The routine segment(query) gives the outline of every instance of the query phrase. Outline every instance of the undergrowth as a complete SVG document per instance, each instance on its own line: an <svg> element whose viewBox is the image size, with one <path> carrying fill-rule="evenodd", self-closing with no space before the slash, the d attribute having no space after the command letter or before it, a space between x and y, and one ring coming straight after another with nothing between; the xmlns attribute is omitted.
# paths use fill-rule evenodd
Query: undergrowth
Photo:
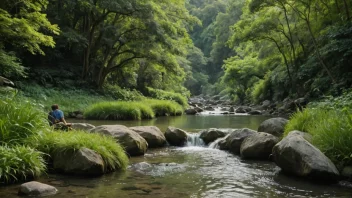
<svg viewBox="0 0 352 198"><path fill-rule="evenodd" d="M284 135L286 136L291 130L298 130L306 132L312 135L312 143L318 148L337 165L352 165L352 99L352 92L350 91L337 98L329 98L319 103L310 104L309 107L301 112L296 112L291 118L289 122L286 126Z"/></svg>

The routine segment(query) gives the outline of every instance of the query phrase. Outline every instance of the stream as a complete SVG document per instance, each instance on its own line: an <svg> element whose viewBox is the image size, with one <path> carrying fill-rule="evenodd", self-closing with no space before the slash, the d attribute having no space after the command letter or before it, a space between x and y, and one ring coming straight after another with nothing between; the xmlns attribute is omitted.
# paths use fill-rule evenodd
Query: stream
<svg viewBox="0 0 352 198"><path fill-rule="evenodd" d="M126 171L116 172L95 178L91 178L50 174L36 180L56 187L60 191L54 197L99 197L103 198L114 197L120 197L133 198L137 197L154 198L168 197L166 198L207 197L211 198L218 197L321 197L352 197L352 184L347 182L331 185L319 184L299 178L284 175L273 162L246 160L241 160L240 157L217 149L213 149L203 145L197 133L200 129L211 128L241 128L246 127L256 130L261 122L269 118L264 116L222 115L202 115L198 116L163 117L151 120L135 121L88 121L93 125L111 124L120 124L128 126L135 126L152 125L157 126L164 132L168 126L174 126L190 132L187 147L169 147L157 149L150 149L144 156L130 158L130 165ZM0 197L17 197L18 184L4 187L0 187Z"/></svg>

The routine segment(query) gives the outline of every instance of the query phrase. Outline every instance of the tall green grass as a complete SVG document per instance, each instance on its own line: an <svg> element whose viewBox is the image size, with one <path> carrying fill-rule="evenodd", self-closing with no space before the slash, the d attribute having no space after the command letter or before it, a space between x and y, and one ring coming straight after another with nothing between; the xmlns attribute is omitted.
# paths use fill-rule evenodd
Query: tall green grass
<svg viewBox="0 0 352 198"><path fill-rule="evenodd" d="M291 116L289 121L286 125L285 127L284 136L287 136L289 132L294 131L292 130L297 130L305 132L308 132L308 129L317 118L316 117L324 112L320 109L305 109L302 111L298 111Z"/></svg>
<svg viewBox="0 0 352 198"><path fill-rule="evenodd" d="M46 119L46 114L38 109L39 105L28 101L23 101L17 98L13 97L11 98L4 98L0 102L0 144L22 144L23 140L31 136L41 134L49 130L48 122Z"/></svg>
<svg viewBox="0 0 352 198"><path fill-rule="evenodd" d="M59 152L61 153L70 150L78 150L84 147L95 151L101 155L107 167L110 171L121 169L125 169L128 164L128 158L123 148L111 137L105 136L98 134L89 133L81 131L59 132L53 131L55 132L48 133L36 138L29 139L28 142L31 146L44 153L46 153L52 156Z"/></svg>
<svg viewBox="0 0 352 198"><path fill-rule="evenodd" d="M98 102L105 101L111 101L115 100L112 97L97 93L92 91L76 89L64 89L50 88L50 89L42 87L36 84L31 84L27 86L22 86L20 93L23 99L29 99L33 101L37 102L43 105L43 110L47 111L51 110L51 104L58 104L60 109L67 115L69 112L78 111L76 110L84 111L89 106Z"/></svg>
<svg viewBox="0 0 352 198"><path fill-rule="evenodd" d="M318 148L337 165L352 165L352 112L350 109L346 108L342 110L340 109L326 109L322 107L313 109L311 108L306 109L302 112L295 113L286 126L285 131L286 136L290 131L295 130L299 130L307 132L312 135L312 143Z"/></svg>
<svg viewBox="0 0 352 198"><path fill-rule="evenodd" d="M155 115L151 107L141 102L134 102L118 101L116 102L102 102L94 104L88 107L84 114L85 118L89 119L110 120L134 120L147 119L154 118Z"/></svg>
<svg viewBox="0 0 352 198"><path fill-rule="evenodd" d="M43 174L46 169L46 165L42 157L43 154L31 148L24 146L15 146L11 147L7 146L0 146L0 182L6 184L24 180L28 177L32 178L37 177Z"/></svg>
<svg viewBox="0 0 352 198"><path fill-rule="evenodd" d="M184 107L188 107L187 98L181 94L172 92L170 92L158 89L154 89L149 87L147 89L150 96L153 98L161 100L170 100L174 101L178 103Z"/></svg>
<svg viewBox="0 0 352 198"><path fill-rule="evenodd" d="M140 101L146 104L152 108L156 116L160 116L171 115L173 116L182 115L184 110L182 106L174 101L164 100L147 99L147 100Z"/></svg>

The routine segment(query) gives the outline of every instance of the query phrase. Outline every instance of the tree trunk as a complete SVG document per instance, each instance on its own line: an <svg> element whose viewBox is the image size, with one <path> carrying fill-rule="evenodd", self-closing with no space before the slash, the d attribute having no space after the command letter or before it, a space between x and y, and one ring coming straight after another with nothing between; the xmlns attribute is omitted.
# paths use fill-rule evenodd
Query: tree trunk
<svg viewBox="0 0 352 198"><path fill-rule="evenodd" d="M319 47L314 35L312 31L309 19L309 15L305 20L306 23L308 27L309 32L312 38L312 39L315 49L318 59L320 63L323 67L327 73L330 79L331 79L334 85L336 82L330 71L326 65L320 53Z"/></svg>
<svg viewBox="0 0 352 198"><path fill-rule="evenodd" d="M348 6L348 4L346 0L344 0L344 5L347 18L347 22L348 21L350 20L350 12Z"/></svg>
<svg viewBox="0 0 352 198"><path fill-rule="evenodd" d="M280 46L276 40L272 38L268 37L267 39L273 42L274 42L278 49L284 59L284 60L286 67L287 72L289 79L290 83L289 81L292 91L296 90L295 89L295 88L293 84L293 80L289 67L288 61L286 56L282 50Z"/></svg>

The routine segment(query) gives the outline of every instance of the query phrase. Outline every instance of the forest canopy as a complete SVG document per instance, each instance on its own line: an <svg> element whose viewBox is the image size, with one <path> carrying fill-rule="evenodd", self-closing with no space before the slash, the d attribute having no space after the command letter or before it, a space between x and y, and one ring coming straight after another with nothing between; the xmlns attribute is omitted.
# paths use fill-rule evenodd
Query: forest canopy
<svg viewBox="0 0 352 198"><path fill-rule="evenodd" d="M18 0L14 1L6 0L0 3L0 75L18 81L35 79L41 86L86 87L102 88L112 86L137 90L144 94L148 94L148 88L177 92L186 96L202 94L207 95L218 95L243 103L257 103L267 100L282 100L286 98L310 97L317 98L323 95L338 95L352 86L351 66L352 48L351 0L177 0L133 0L129 1L115 0Z"/></svg>

